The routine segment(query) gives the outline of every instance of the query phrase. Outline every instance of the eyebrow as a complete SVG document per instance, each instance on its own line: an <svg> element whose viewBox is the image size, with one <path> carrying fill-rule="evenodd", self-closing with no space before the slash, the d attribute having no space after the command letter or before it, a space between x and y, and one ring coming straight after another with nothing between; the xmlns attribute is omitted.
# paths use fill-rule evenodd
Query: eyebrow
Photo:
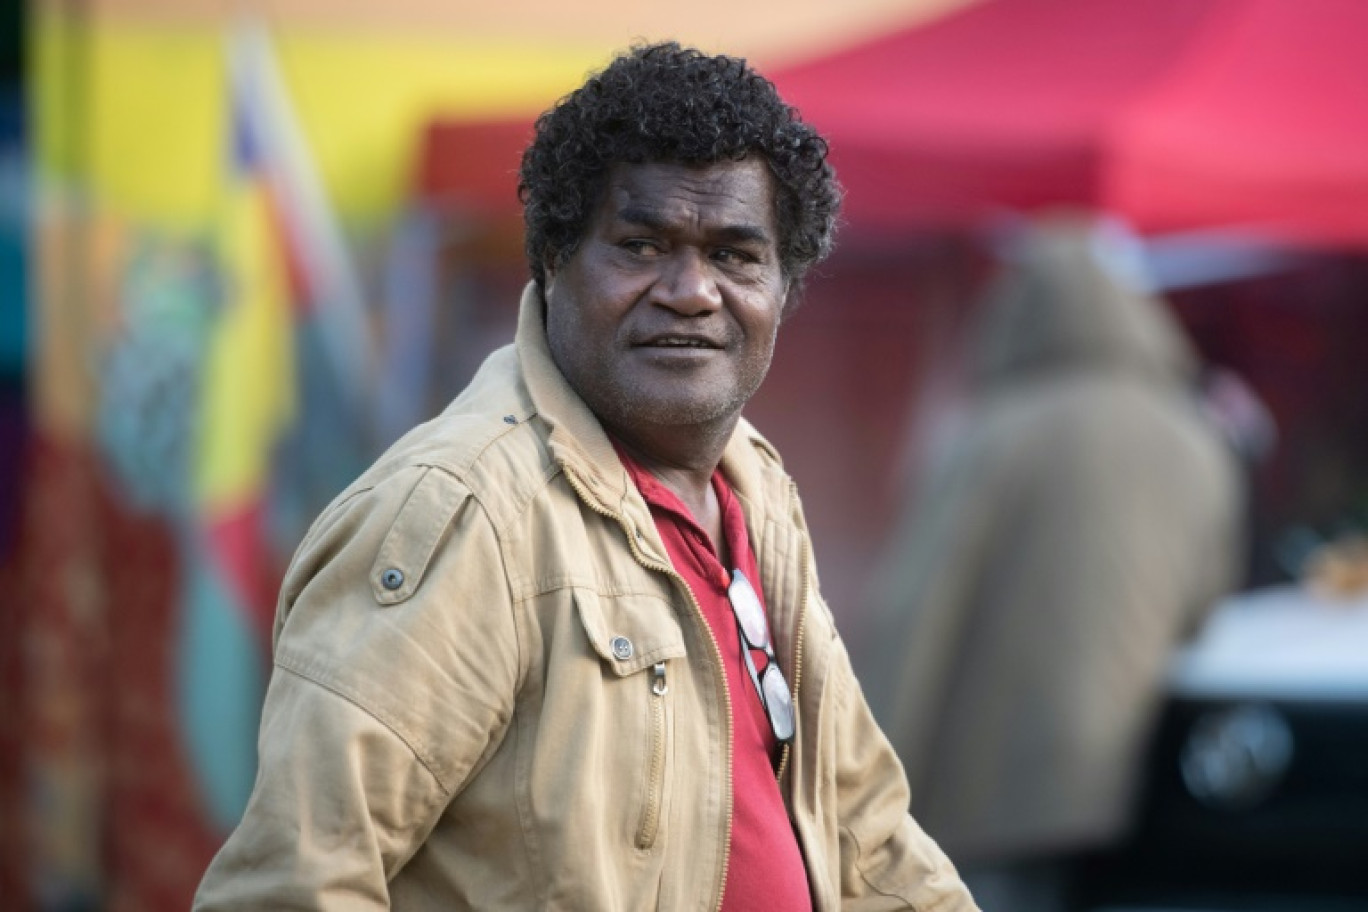
<svg viewBox="0 0 1368 912"><path fill-rule="evenodd" d="M628 205L618 211L617 217L625 223L658 232L668 231L670 227L669 223L658 211L640 206ZM770 241L770 234L762 226L745 223L737 223L719 227L713 233L723 241L732 242L749 242L766 243Z"/></svg>
<svg viewBox="0 0 1368 912"><path fill-rule="evenodd" d="M664 231L667 227L667 222L657 211L638 206L628 205L618 211L617 216L620 220L628 224L648 229L654 231Z"/></svg>

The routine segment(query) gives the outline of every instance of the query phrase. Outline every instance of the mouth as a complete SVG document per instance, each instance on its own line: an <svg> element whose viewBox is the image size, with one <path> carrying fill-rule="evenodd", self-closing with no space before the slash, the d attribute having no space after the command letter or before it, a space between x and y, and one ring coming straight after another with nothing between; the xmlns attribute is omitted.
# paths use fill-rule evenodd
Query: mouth
<svg viewBox="0 0 1368 912"><path fill-rule="evenodd" d="M704 336L688 334L664 334L648 338L639 343L637 347L661 349L696 349L717 350L724 347L713 340Z"/></svg>

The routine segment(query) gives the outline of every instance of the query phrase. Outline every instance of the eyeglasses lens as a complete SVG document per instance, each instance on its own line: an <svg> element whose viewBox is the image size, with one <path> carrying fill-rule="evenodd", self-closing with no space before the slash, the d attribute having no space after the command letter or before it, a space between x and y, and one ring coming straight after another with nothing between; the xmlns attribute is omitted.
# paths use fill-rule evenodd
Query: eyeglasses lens
<svg viewBox="0 0 1368 912"><path fill-rule="evenodd" d="M766 649L769 645L768 629L763 610L756 593L746 577L739 570L734 573L729 589L729 597L741 628L751 648Z"/></svg>
<svg viewBox="0 0 1368 912"><path fill-rule="evenodd" d="M794 716L791 693L783 676L775 664L770 664L763 675L761 682L765 698L765 705L776 739L781 742L789 741L794 735Z"/></svg>
<svg viewBox="0 0 1368 912"><path fill-rule="evenodd" d="M763 608L756 592L742 572L737 570L729 587L729 597L746 648L763 650L769 661L758 677L753 663L746 651L746 663L776 738L780 743L791 740L795 732L795 717L791 693L771 649L768 629Z"/></svg>

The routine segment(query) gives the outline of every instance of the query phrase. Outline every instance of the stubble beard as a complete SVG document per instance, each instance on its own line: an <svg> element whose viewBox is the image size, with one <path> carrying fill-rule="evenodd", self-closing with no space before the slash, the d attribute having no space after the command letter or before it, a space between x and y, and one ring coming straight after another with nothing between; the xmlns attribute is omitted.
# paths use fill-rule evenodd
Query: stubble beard
<svg viewBox="0 0 1368 912"><path fill-rule="evenodd" d="M718 384L708 384L694 396L649 396L615 373L613 363L607 359L599 359L584 372L585 376L571 379L571 384L603 424L621 433L631 434L633 430L675 430L695 428L703 435L719 431L729 433L744 406L759 388L768 370L768 364L743 370L729 389L714 389Z"/></svg>

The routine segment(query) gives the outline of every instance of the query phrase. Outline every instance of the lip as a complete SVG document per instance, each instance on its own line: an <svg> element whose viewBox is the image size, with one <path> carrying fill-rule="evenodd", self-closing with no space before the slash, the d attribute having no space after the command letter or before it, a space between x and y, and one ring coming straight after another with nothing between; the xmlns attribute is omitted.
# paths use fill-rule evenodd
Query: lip
<svg viewBox="0 0 1368 912"><path fill-rule="evenodd" d="M722 343L708 335L694 332L663 332L650 335L634 342L633 347L651 349L657 351L697 351L720 350L726 347Z"/></svg>

